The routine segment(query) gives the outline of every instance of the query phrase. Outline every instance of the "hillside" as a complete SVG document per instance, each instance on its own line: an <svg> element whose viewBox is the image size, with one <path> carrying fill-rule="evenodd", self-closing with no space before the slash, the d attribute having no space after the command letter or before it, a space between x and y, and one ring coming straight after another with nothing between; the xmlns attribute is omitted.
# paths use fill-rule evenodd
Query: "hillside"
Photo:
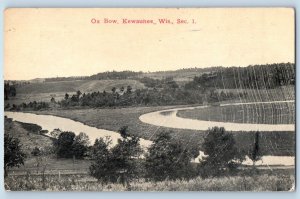
<svg viewBox="0 0 300 199"><path fill-rule="evenodd" d="M162 79L168 77L173 77L174 81L179 82L185 82L192 81L196 75L197 76L198 76L204 73L207 73L214 72L221 69L223 67L214 67L202 68L198 68L194 67L196 68L186 68L182 69L165 71L161 71L153 72L143 73L139 75L140 78L147 77L155 79Z"/></svg>
<svg viewBox="0 0 300 199"><path fill-rule="evenodd" d="M42 101L49 102L52 96L57 100L62 99L66 93L73 94L79 90L83 93L103 91L111 92L112 87L116 87L118 91L122 86L126 89L127 86L131 86L133 90L145 88L144 84L136 80L125 79L127 80L82 80L64 81L52 82L34 83L16 86L17 93L16 97L9 97L11 98L4 103L16 104L20 104L24 102L27 103L31 101Z"/></svg>
<svg viewBox="0 0 300 199"><path fill-rule="evenodd" d="M144 85L138 81L134 80L76 80L72 81L67 81L49 82L39 83L29 84L17 87L17 92L18 94L29 93L35 94L36 93L44 93L67 92L75 92L79 90L83 93L86 92L94 92L106 90L106 91L110 92L113 87L119 88L123 86L126 87L129 85L133 88L133 90L144 88Z"/></svg>

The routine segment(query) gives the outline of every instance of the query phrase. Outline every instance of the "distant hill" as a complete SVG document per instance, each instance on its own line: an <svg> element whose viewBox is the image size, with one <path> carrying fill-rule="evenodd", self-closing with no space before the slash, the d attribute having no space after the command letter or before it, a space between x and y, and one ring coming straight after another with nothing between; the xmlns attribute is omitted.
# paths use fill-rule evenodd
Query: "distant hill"
<svg viewBox="0 0 300 199"><path fill-rule="evenodd" d="M155 79L161 79L169 77L173 77L173 79L177 82L182 82L192 81L195 76L198 76L204 73L207 73L214 72L223 68L224 67L214 67L202 68L198 68L194 67L196 68L185 68L176 70L162 71L153 72L143 73L138 76L142 78L145 77L147 77Z"/></svg>
<svg viewBox="0 0 300 199"><path fill-rule="evenodd" d="M30 80L27 82L34 83L41 83L45 81L45 78L36 78L31 80Z"/></svg>
<svg viewBox="0 0 300 199"><path fill-rule="evenodd" d="M109 92L110 92L113 87L115 87L119 90L123 85L125 88L129 85L134 89L132 90L144 88L143 84L136 80L74 80L72 81L61 81L53 82L33 83L15 87L17 90L17 94L25 94L32 93L30 94L42 93L73 92L75 92L79 90L83 93L86 92L96 92L101 91L101 92L105 90Z"/></svg>
<svg viewBox="0 0 300 199"><path fill-rule="evenodd" d="M125 79L135 79L140 78L147 77L155 79L161 79L169 77L174 77L172 78L176 81L192 81L195 76L199 76L203 73L207 73L216 71L221 69L222 67L197 68L195 68L185 68L176 70L162 71L152 72L148 72L120 71L110 71L98 73L90 76L78 76L64 77L42 78L38 78L27 81L31 83L52 82L64 81L85 80L113 80L120 79L118 80Z"/></svg>

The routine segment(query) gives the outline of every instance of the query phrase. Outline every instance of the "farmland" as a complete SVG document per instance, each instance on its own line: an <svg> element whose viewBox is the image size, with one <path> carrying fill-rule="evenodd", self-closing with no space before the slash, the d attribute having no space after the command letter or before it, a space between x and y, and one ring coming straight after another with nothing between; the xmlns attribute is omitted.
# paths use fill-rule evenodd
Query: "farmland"
<svg viewBox="0 0 300 199"><path fill-rule="evenodd" d="M295 124L295 103L274 103L272 104L246 104L242 105L222 106L216 106L205 108L197 108L189 110L181 110L176 114L180 117L201 120L209 121L228 122L241 123L264 124Z"/></svg>
<svg viewBox="0 0 300 199"><path fill-rule="evenodd" d="M237 99L240 102L246 102L244 101L253 102L273 101L295 100L295 87L293 86L281 86L276 88L270 89L251 89L247 88L225 89L216 89L218 93L222 92L226 93L230 92L234 94L241 93L247 93L245 97L241 97Z"/></svg>
<svg viewBox="0 0 300 199"><path fill-rule="evenodd" d="M128 85L132 86L133 89L137 89L144 88L143 84L135 80L75 80L73 81L48 82L33 84L24 85L18 88L17 89L17 93L28 93L32 94L37 93L45 93L66 92L75 92L79 90L82 92L94 92L106 90L106 91L110 92L113 87L115 87L118 89L123 86L128 86Z"/></svg>
<svg viewBox="0 0 300 199"><path fill-rule="evenodd" d="M114 86L118 91L122 86L124 87L131 86L133 90L145 88L143 84L136 80L73 80L71 81L48 82L38 83L34 83L18 86L16 89L17 93L17 97L11 97L9 100L5 101L5 104L9 103L12 104L20 104L24 102L27 103L34 101L39 101L50 102L50 100L53 96L56 100L64 99L65 93L74 94L79 90L83 93L103 91L111 92L111 90Z"/></svg>

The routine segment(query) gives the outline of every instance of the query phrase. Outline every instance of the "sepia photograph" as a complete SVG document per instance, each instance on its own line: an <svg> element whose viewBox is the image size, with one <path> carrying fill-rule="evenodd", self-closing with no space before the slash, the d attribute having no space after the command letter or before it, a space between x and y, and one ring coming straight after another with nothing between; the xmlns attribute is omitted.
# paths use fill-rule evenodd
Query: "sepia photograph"
<svg viewBox="0 0 300 199"><path fill-rule="evenodd" d="M290 192L295 191L296 138L295 129L295 85L296 80L295 53L295 10L291 8L257 8L9 8L4 11L4 183L5 191L80 191L113 192L129 191L140 192L183 191L233 191L262 192L279 191Z"/></svg>

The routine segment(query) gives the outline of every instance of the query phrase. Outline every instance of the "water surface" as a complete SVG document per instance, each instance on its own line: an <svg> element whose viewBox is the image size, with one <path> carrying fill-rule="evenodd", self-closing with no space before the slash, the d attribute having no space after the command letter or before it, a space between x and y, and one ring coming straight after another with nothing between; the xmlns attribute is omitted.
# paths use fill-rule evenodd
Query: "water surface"
<svg viewBox="0 0 300 199"><path fill-rule="evenodd" d="M112 145L117 144L117 139L121 138L120 134L116 132L103 129L99 129L94 127L91 127L80 122L69 119L56 116L48 115L39 115L31 113L15 112L4 112L7 117L20 122L36 124L42 127L43 130L48 130L48 132L52 132L53 130L58 128L63 131L72 131L77 135L81 132L86 133L89 137L92 145L96 139L101 137L110 136L112 140ZM280 165L289 166L294 165L294 157L290 156L263 156L261 161L258 162L257 165ZM144 148L148 148L153 142L148 140L140 139L141 146ZM162 116L170 116L174 117L174 112L172 108L172 111L165 111L166 113ZM252 165L252 161L250 159L246 159L242 164L248 165ZM193 162L199 162L198 158L202 159L201 158L205 155L201 151L199 157ZM158 111L154 113L159 113ZM179 110L179 109L175 109L175 110Z"/></svg>

